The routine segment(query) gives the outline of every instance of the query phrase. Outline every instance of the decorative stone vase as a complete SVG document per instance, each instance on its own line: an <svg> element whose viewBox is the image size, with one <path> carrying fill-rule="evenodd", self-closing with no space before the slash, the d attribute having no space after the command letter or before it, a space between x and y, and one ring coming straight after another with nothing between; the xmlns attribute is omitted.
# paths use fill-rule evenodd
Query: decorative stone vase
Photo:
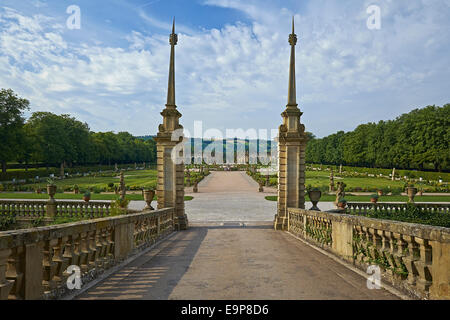
<svg viewBox="0 0 450 320"><path fill-rule="evenodd" d="M155 191L153 190L144 190L143 193L145 202L146 202L145 210L154 210L154 209L151 205L151 204L153 200L155 195Z"/></svg>
<svg viewBox="0 0 450 320"><path fill-rule="evenodd" d="M49 185L51 184L47 185L47 192L49 196L50 197L49 202L52 203L56 202L54 198L55 195L57 190L57 186L55 185Z"/></svg>
<svg viewBox="0 0 450 320"><path fill-rule="evenodd" d="M83 199L87 204L90 200L90 196L83 196Z"/></svg>
<svg viewBox="0 0 450 320"><path fill-rule="evenodd" d="M377 204L376 203L378 202L378 198L371 198L371 203Z"/></svg>
<svg viewBox="0 0 450 320"><path fill-rule="evenodd" d="M308 191L308 195L313 205L313 206L310 210L316 211L320 211L320 210L317 206L318 203L321 197L322 193L320 190L310 190L312 191Z"/></svg>
<svg viewBox="0 0 450 320"><path fill-rule="evenodd" d="M414 203L414 198L418 191L418 189L414 187L409 187L405 190L407 191L407 195L409 199L409 203Z"/></svg>

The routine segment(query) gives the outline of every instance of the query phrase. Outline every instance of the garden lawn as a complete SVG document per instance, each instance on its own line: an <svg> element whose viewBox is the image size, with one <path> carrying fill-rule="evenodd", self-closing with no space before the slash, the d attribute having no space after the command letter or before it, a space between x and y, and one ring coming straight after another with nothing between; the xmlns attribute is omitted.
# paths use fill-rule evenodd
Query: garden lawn
<svg viewBox="0 0 450 320"><path fill-rule="evenodd" d="M335 176L339 174L335 173L334 182L337 188L337 182L343 182L346 184L346 188L375 188L382 189L390 187L391 188L403 188L405 183L404 181L393 181L385 178L367 177L348 177L340 178ZM326 171L306 171L306 180L305 184L306 186L310 185L315 188L328 187L330 182L330 172Z"/></svg>
<svg viewBox="0 0 450 320"><path fill-rule="evenodd" d="M119 174L112 174L112 173L106 176L92 176L71 178L60 180L55 178L54 183L56 184L58 189L72 188L75 184L82 190L90 188L99 189L108 188L108 183L113 183L118 186L120 181L120 177ZM125 185L131 188L156 187L157 171L155 170L135 170L133 171L125 171L124 174ZM36 188L39 186L44 190L47 184L28 184L24 186Z"/></svg>

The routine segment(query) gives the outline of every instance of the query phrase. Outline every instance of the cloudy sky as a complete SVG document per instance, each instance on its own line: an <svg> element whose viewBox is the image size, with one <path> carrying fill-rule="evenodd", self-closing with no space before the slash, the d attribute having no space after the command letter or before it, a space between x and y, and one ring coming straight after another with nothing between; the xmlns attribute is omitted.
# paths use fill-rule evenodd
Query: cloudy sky
<svg viewBox="0 0 450 320"><path fill-rule="evenodd" d="M297 81L299 106L304 113L302 120L308 130L320 137L342 130L348 131L363 123L392 119L413 109L435 104L440 105L450 102L450 0L299 0L291 1L255 0L69 0L0 0L0 88L10 88L31 101L31 111L47 111L70 114L89 124L93 131L128 131L136 135L155 134L161 119L160 112L165 105L170 47L168 41L172 17L176 16L179 41L176 51L176 84L177 104L183 116L182 123L191 133L194 121L203 121L203 129L274 129L281 123L281 113L287 102L289 55L288 35L291 27L291 17L295 16L299 41L297 47ZM377 4L381 10L381 30L367 28L367 7ZM81 29L71 29L67 27L69 5L78 5L81 11Z"/></svg>

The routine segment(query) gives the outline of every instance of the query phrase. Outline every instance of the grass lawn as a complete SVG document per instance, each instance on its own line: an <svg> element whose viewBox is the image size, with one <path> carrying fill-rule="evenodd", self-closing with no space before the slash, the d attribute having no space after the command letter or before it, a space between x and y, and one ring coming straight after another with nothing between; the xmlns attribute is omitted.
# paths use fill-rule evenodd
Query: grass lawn
<svg viewBox="0 0 450 320"><path fill-rule="evenodd" d="M48 200L49 198L47 194L23 193L0 193L0 199L27 199ZM65 193L58 193L55 195L55 199L66 200L83 200L83 194ZM114 194L97 194L91 193L91 200L115 200L119 197ZM139 191L134 194L129 191L126 195L127 200L144 200L142 195ZM185 196L185 201L193 200L193 196Z"/></svg>
<svg viewBox="0 0 450 320"><path fill-rule="evenodd" d="M450 202L450 195L448 196L416 196L414 200L417 202ZM381 202L407 202L409 197L405 196L381 196L378 201ZM370 202L370 196L351 196L349 195L344 198L349 202ZM320 202L335 202L336 197L332 195L323 195L320 200ZM271 201L277 201L278 196L266 196L265 199ZM309 197L307 195L305 200L309 201Z"/></svg>
<svg viewBox="0 0 450 320"><path fill-rule="evenodd" d="M120 180L119 174L112 174L112 173L108 176L98 176L80 177L64 179L63 180L55 179L54 183L58 186L56 187L63 189L67 187L73 187L74 185L78 185L80 189L95 188L107 188L109 183L119 184ZM125 171L124 176L126 186L131 187L156 187L157 171L155 170L135 170L133 171ZM29 184L24 186L37 187L38 185L36 184ZM40 184L40 188L45 188L46 184Z"/></svg>
<svg viewBox="0 0 450 320"><path fill-rule="evenodd" d="M394 188L404 188L404 181L393 181L385 178L365 177L348 177L340 178L335 176L334 181L336 186L338 182L344 182L347 186L347 188L380 188L380 189L389 187ZM305 184L306 186L310 185L317 188L324 187L328 187L330 182L329 178L330 172L326 171L306 171L306 180ZM336 172L335 175L339 175Z"/></svg>

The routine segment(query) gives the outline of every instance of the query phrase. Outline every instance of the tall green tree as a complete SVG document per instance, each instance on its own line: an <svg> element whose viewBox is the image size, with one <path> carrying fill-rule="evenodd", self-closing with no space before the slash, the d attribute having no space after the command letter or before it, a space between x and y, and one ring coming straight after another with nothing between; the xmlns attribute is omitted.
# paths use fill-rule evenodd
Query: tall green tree
<svg viewBox="0 0 450 320"><path fill-rule="evenodd" d="M0 94L0 159L3 173L6 173L7 167L7 161L17 160L17 156L21 151L24 136L23 131L23 127L25 119L23 113L25 111L29 109L29 101L19 97L10 89L1 89Z"/></svg>

